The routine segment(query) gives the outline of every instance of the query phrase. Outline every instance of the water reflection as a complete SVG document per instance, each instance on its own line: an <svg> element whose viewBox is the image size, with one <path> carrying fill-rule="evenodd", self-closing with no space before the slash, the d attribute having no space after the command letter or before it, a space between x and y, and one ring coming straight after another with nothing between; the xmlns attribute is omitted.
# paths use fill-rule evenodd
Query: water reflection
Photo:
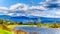
<svg viewBox="0 0 60 34"><path fill-rule="evenodd" d="M22 30L29 33L30 34L60 34L60 29L58 28L46 28L36 27L32 27L28 26L30 27L24 27L18 26L13 29L15 30Z"/></svg>

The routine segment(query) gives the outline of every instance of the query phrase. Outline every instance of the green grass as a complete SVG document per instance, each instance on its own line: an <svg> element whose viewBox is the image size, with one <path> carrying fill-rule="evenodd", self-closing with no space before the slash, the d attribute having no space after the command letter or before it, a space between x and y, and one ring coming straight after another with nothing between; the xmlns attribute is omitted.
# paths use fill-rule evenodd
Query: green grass
<svg viewBox="0 0 60 34"><path fill-rule="evenodd" d="M8 27L12 29L17 26L30 26L32 25L8 25ZM37 27L38 26L34 25L32 26Z"/></svg>
<svg viewBox="0 0 60 34"><path fill-rule="evenodd" d="M0 34L11 34L13 33L2 29L0 29Z"/></svg>

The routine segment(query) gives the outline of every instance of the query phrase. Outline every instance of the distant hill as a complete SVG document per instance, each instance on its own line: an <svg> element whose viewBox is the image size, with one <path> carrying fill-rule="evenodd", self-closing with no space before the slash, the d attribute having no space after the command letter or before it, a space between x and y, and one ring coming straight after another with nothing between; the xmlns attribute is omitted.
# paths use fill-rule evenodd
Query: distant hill
<svg viewBox="0 0 60 34"><path fill-rule="evenodd" d="M17 22L21 22L28 23L30 21L28 20L33 20L35 24L37 22L38 16L31 16L33 17L29 16L31 17L22 16L18 16L14 17L6 15L0 15L0 19L4 19ZM56 21L59 23L60 23L60 18L50 18L42 17L38 17L41 19L41 23L52 23Z"/></svg>

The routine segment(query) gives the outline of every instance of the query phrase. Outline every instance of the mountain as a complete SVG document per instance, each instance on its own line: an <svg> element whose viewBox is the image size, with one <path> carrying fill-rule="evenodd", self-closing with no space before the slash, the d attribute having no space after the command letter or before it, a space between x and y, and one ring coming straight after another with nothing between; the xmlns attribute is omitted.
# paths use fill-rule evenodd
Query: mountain
<svg viewBox="0 0 60 34"><path fill-rule="evenodd" d="M42 23L52 23L56 21L56 22L60 23L60 18L52 18L40 17Z"/></svg>
<svg viewBox="0 0 60 34"><path fill-rule="evenodd" d="M12 16L4 15L0 15L0 19L10 19L11 17Z"/></svg>
<svg viewBox="0 0 60 34"><path fill-rule="evenodd" d="M42 24L43 23L52 23L56 21L59 23L60 23L60 18L48 18L44 17L32 16L33 17L29 16L31 17L22 16L18 16L14 17L6 15L0 15L0 19L11 20L9 21L21 22L27 23L31 20L35 21L33 22L36 23L38 18L40 18Z"/></svg>

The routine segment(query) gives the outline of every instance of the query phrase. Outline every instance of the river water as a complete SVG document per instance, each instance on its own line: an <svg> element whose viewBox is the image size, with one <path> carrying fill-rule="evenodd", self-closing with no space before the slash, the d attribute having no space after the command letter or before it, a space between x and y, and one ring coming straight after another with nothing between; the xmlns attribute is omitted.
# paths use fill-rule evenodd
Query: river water
<svg viewBox="0 0 60 34"><path fill-rule="evenodd" d="M27 26L23 27L25 26L18 26L13 29L15 30L22 30L29 33L33 32L31 33L36 32L38 34L60 34L60 29L58 28L45 28L37 27Z"/></svg>

